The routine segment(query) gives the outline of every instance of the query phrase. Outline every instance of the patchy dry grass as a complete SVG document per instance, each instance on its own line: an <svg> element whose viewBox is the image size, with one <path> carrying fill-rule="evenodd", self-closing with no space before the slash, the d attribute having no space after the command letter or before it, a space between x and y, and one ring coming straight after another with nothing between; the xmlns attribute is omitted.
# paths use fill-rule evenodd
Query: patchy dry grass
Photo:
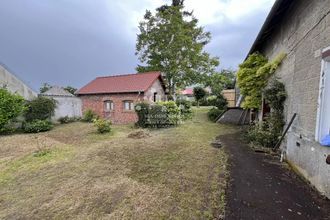
<svg viewBox="0 0 330 220"><path fill-rule="evenodd" d="M210 219L218 217L224 211L224 192L226 177L226 156L223 150L210 147L210 141L218 135L233 132L230 128L221 126L207 121L206 114L207 109L203 108L196 110L193 120L175 128L150 131L150 137L139 139L126 138L129 133L136 131L132 126L114 126L112 134L98 135L91 124L77 123L62 125L49 132L36 135L16 135L0 137L0 219L45 219L49 218L64 219Z"/></svg>

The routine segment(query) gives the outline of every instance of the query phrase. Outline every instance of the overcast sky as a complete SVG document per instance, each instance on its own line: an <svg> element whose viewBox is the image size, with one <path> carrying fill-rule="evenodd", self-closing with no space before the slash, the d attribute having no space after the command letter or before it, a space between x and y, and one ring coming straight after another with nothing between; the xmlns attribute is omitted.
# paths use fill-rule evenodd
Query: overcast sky
<svg viewBox="0 0 330 220"><path fill-rule="evenodd" d="M79 88L98 76L128 73L134 73L138 62L134 53L138 22L142 19L146 9L152 10L166 3L170 5L171 1L163 0L24 0L1 0L0 11L0 61L34 89L38 90L42 83L47 82L53 85L65 86L69 85ZM194 11L194 15L199 19L201 25L212 34L212 41L205 49L213 55L220 57L221 68L228 68L237 69L237 65L244 59L268 13L275 0L185 0L186 8Z"/></svg>

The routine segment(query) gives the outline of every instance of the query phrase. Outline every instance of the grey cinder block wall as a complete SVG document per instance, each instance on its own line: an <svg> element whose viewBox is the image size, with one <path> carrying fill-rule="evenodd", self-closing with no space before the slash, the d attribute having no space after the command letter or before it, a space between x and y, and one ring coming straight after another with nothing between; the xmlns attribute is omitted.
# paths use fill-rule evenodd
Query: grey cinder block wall
<svg viewBox="0 0 330 220"><path fill-rule="evenodd" d="M330 148L320 145L316 137L316 133L318 113L318 104L322 63L322 52L326 48L330 47L330 0L302 0L298 1L291 1L290 6L287 6L286 11L282 18L275 24L271 28L267 36L258 47L257 50L271 59L281 52L287 53L287 57L275 75L285 84L288 96L285 106L285 112L287 123L295 112L297 117L292 126L282 147L285 150L287 159L293 166L323 194L330 198L330 165L326 163L327 156L330 155Z"/></svg>

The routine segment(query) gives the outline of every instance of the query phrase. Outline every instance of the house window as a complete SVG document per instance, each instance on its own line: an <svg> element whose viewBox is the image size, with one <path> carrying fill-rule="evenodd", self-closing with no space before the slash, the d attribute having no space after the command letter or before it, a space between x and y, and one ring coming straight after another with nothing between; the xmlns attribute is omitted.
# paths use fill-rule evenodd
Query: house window
<svg viewBox="0 0 330 220"><path fill-rule="evenodd" d="M105 100L107 101L104 101L104 111L107 112L114 110L114 106L113 101L109 100Z"/></svg>
<svg viewBox="0 0 330 220"><path fill-rule="evenodd" d="M127 100L129 101L124 101L124 110L128 110L129 111L134 110L134 105L133 101L131 101Z"/></svg>
<svg viewBox="0 0 330 220"><path fill-rule="evenodd" d="M330 135L330 57L329 57L323 61L323 66L321 74L320 85L320 91L318 111L318 123L316 131L316 140L320 142L328 135Z"/></svg>

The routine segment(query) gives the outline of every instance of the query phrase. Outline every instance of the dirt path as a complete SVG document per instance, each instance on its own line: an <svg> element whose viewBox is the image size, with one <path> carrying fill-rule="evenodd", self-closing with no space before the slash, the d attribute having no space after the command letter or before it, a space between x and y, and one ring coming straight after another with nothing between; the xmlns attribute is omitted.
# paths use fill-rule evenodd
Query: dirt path
<svg viewBox="0 0 330 220"><path fill-rule="evenodd" d="M306 219L330 219L330 202L323 199L302 180L291 171L286 168L284 164L280 164L279 160L261 153L256 153L240 140L240 134L235 134L219 136L230 156L230 166L231 178L227 194L228 200L226 214L226 219L265 219L269 220L274 219L297 219L301 220Z"/></svg>

